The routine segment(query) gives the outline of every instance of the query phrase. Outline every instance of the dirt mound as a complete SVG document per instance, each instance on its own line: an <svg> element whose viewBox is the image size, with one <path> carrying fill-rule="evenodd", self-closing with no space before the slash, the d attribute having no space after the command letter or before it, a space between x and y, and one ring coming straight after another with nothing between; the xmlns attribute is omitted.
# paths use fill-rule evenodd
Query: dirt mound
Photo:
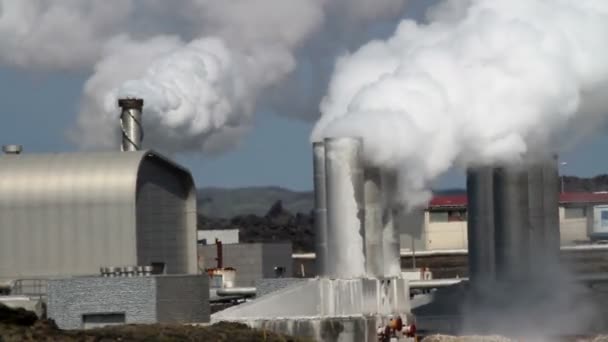
<svg viewBox="0 0 608 342"><path fill-rule="evenodd" d="M118 341L161 341L165 342L172 341L254 341L283 342L292 341L297 342L306 340L253 329L243 324L222 322L209 326L196 326L172 324L134 325L115 326L88 330L72 331L65 331L58 328L53 320L38 320L34 313L21 309L12 309L0 304L0 341L4 342L31 341L103 342Z"/></svg>
<svg viewBox="0 0 608 342"><path fill-rule="evenodd" d="M157 324L151 325L128 325L76 331L64 331L57 328L53 321L41 320L30 326L0 324L0 341L6 342L19 341L65 341L70 342L83 341L90 342L131 341L161 341L165 342L172 341L232 341L236 342L243 341L266 341L270 342L305 341L308 340L286 336L265 331L255 330L241 324L233 323L218 323L210 326L166 325Z"/></svg>
<svg viewBox="0 0 608 342"><path fill-rule="evenodd" d="M38 319L35 313L26 310L21 308L17 309L12 309L5 305L0 303L0 324L14 325L21 326L32 326Z"/></svg>

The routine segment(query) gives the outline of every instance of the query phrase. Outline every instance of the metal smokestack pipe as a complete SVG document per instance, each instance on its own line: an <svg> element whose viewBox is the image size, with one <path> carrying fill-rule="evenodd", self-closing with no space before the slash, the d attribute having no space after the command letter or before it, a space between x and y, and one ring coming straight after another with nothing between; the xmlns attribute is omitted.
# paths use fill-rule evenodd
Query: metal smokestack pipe
<svg viewBox="0 0 608 342"><path fill-rule="evenodd" d="M328 237L327 244L328 252L327 273L329 277L345 279L365 276L365 239L363 222L364 218L363 195L363 172L361 164L361 140L357 138L343 137L345 138L325 138L325 158L326 178Z"/></svg>
<svg viewBox="0 0 608 342"><path fill-rule="evenodd" d="M142 117L143 99L128 98L126 99L118 99L118 105L122 109L120 118L122 134L122 140L121 151L136 151L141 149L141 143L143 139Z"/></svg>
<svg viewBox="0 0 608 342"><path fill-rule="evenodd" d="M528 168L529 217L530 223L530 252L534 254L531 261L535 264L531 267L540 266L544 263L540 259L544 257L543 253L545 242L545 233L544 196L543 163L533 162Z"/></svg>
<svg viewBox="0 0 608 342"><path fill-rule="evenodd" d="M314 220L316 263L317 274L321 276L327 275L327 226L327 206L326 183L325 160L325 146L323 142L313 142L313 162L314 184L314 198L315 202L314 213Z"/></svg>
<svg viewBox="0 0 608 342"><path fill-rule="evenodd" d="M529 168L528 174L529 190L529 202L531 233L531 249L534 253L533 258L535 262L536 269L543 269L547 263L551 263L559 257L560 240L559 223L559 189L560 183L556 156L544 156L537 159Z"/></svg>
<svg viewBox="0 0 608 342"><path fill-rule="evenodd" d="M383 254L382 243L383 241L382 202L381 176L379 168L369 167L364 169L364 200L365 212L364 216L365 242L366 270L368 276L377 277L381 277L384 275L383 264Z"/></svg>
<svg viewBox="0 0 608 342"><path fill-rule="evenodd" d="M395 196L394 192L397 187L397 181L395 172L383 172L381 185L382 195L382 245L384 269L384 277L396 277L400 276L401 272L400 245L400 239L398 227L396 220L399 214L395 202Z"/></svg>
<svg viewBox="0 0 608 342"><path fill-rule="evenodd" d="M468 218L467 222L468 238L468 254L469 278L473 284L478 285L489 282L495 279L496 275L495 264L495 249L494 242L495 238L494 215L493 181L494 177L494 171L492 167L486 166L467 169L467 204Z"/></svg>
<svg viewBox="0 0 608 342"><path fill-rule="evenodd" d="M556 154L550 158L546 158L543 164L543 203L544 219L543 234L544 240L543 250L546 256L550 260L558 260L560 251L559 207L560 179L558 168L558 159Z"/></svg>
<svg viewBox="0 0 608 342"><path fill-rule="evenodd" d="M498 280L511 282L525 280L529 274L529 261L530 237L528 191L528 170L521 166L500 167L494 171L494 202L496 269L496 276Z"/></svg>

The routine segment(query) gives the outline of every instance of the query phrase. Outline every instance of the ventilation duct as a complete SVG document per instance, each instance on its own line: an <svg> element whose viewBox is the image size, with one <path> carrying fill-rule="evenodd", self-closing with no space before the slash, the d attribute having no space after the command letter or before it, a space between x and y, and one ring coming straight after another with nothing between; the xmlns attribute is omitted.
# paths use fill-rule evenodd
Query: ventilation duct
<svg viewBox="0 0 608 342"><path fill-rule="evenodd" d="M142 116L142 110L144 102L143 99L127 98L129 99L119 99L118 104L121 109L120 122L121 122L122 140L121 151L136 151L141 149L141 143L143 139Z"/></svg>

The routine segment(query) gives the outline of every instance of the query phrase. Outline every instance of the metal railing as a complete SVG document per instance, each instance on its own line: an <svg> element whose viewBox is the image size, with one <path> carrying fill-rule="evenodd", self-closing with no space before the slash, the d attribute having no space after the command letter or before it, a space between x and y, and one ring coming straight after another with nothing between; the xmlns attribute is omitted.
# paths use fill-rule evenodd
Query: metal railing
<svg viewBox="0 0 608 342"><path fill-rule="evenodd" d="M25 296L32 297L46 298L47 292L47 279L16 279L11 289L11 295L21 295Z"/></svg>

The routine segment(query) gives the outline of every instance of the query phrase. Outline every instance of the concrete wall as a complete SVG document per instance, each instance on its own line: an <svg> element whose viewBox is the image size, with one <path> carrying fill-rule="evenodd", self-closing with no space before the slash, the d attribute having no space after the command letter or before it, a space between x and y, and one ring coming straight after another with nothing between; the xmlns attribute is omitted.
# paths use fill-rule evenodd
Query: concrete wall
<svg viewBox="0 0 608 342"><path fill-rule="evenodd" d="M263 278L275 278L274 267L279 266L285 267L284 277L291 277L293 273L293 264L291 258L292 250L292 246L290 242L283 243L254 243L232 244L222 245L223 251L223 263L224 267L232 267L236 269L236 286L254 286L256 281ZM203 269L216 267L216 245L198 245L199 257L199 267Z"/></svg>
<svg viewBox="0 0 608 342"><path fill-rule="evenodd" d="M561 245L572 245L579 241L583 241L588 240L589 232L591 231L591 227L593 223L593 206L565 207L559 207L560 229L560 235ZM583 209L585 213L585 217L567 217L566 211L570 208L574 208Z"/></svg>
<svg viewBox="0 0 608 342"><path fill-rule="evenodd" d="M141 277L118 277L114 278L96 277L87 277L60 279L49 281L48 286L48 317L54 319L61 329L80 329L85 327L85 320L92 315L96 315L95 320L112 322L120 316L124 316L124 324L139 323L144 324L181 322L179 323L209 322L209 299L208 276L163 276ZM96 324L90 321L89 325Z"/></svg>

